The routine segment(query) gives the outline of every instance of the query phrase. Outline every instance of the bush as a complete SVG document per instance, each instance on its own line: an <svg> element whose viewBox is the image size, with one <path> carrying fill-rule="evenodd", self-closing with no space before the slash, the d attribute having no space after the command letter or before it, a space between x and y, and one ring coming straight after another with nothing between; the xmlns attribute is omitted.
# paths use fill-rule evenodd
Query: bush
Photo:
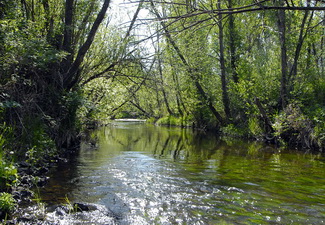
<svg viewBox="0 0 325 225"><path fill-rule="evenodd" d="M181 117L167 116L165 117L163 117L157 120L156 125L160 125L175 126L183 126L183 119Z"/></svg>
<svg viewBox="0 0 325 225"><path fill-rule="evenodd" d="M0 193L0 211L7 213L9 213L13 211L14 210L16 201L15 200L11 194L4 192L2 193Z"/></svg>
<svg viewBox="0 0 325 225"><path fill-rule="evenodd" d="M152 117L148 119L147 118L146 122L152 124L156 123L157 119L153 117Z"/></svg>
<svg viewBox="0 0 325 225"><path fill-rule="evenodd" d="M275 135L280 142L284 141L291 145L294 145L308 148L312 148L314 144L313 137L314 130L314 126L311 120L303 113L298 105L294 104L289 104L284 111L275 117L275 121L273 127L275 131Z"/></svg>
<svg viewBox="0 0 325 225"><path fill-rule="evenodd" d="M11 186L16 183L18 175L17 172L17 168L13 165L6 162L2 159L0 157L0 190L3 190Z"/></svg>
<svg viewBox="0 0 325 225"><path fill-rule="evenodd" d="M182 118L178 118L173 116L170 116L169 121L169 125L172 126L182 126Z"/></svg>
<svg viewBox="0 0 325 225"><path fill-rule="evenodd" d="M318 108L313 111L314 115L312 116L313 118L313 122L315 125L315 126L312 133L312 139L313 141L318 147L323 148L325 147L325 107L316 107Z"/></svg>
<svg viewBox="0 0 325 225"><path fill-rule="evenodd" d="M263 136L263 130L260 125L259 122L258 118L254 117L250 118L249 117L248 123L248 127L251 135L257 138Z"/></svg>
<svg viewBox="0 0 325 225"><path fill-rule="evenodd" d="M1 125L3 126L0 126L1 131L0 136L0 191L4 190L12 185L16 182L18 176L16 167L10 162L9 161L8 157L6 157L6 153L9 152L7 148L11 141L12 130L5 124Z"/></svg>
<svg viewBox="0 0 325 225"><path fill-rule="evenodd" d="M156 125L169 125L169 123L170 117L168 116L164 117L163 117L157 120Z"/></svg>
<svg viewBox="0 0 325 225"><path fill-rule="evenodd" d="M247 131L245 129L238 127L237 128L234 124L230 124L226 126L221 128L221 132L226 135L236 137L246 137L247 135Z"/></svg>

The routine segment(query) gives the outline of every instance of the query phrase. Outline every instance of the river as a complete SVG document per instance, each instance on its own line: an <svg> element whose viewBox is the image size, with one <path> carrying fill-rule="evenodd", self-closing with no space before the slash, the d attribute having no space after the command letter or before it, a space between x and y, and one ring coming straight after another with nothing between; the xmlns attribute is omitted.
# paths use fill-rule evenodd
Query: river
<svg viewBox="0 0 325 225"><path fill-rule="evenodd" d="M40 197L48 206L73 202L93 203L100 209L95 212L81 215L49 213L46 221L55 224L212 224L325 224L325 161L322 155L293 150L282 150L256 142L250 142L227 138L220 138L213 134L195 133L188 129L160 127L141 123L115 122L109 126L98 130L90 135L98 142L84 143L77 158L67 164L61 164L51 171L49 184L45 188L40 190Z"/></svg>

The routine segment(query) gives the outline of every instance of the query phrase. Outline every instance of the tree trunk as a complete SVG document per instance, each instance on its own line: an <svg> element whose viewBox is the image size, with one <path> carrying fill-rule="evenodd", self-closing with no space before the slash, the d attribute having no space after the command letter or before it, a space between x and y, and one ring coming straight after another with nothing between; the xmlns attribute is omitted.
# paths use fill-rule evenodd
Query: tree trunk
<svg viewBox="0 0 325 225"><path fill-rule="evenodd" d="M259 98L256 97L255 99L255 103L259 110L262 117L263 117L265 124L267 133L269 134L270 133L274 133L274 130L272 126L272 123L264 108L261 103L259 99Z"/></svg>
<svg viewBox="0 0 325 225"><path fill-rule="evenodd" d="M74 55L72 46L73 34L73 14L74 0L66 0L65 7L65 18L64 33L62 49L68 53L66 60L64 60L63 65L63 71L64 73L67 72L67 71L71 65L73 60L73 55Z"/></svg>
<svg viewBox="0 0 325 225"><path fill-rule="evenodd" d="M50 39L52 35L52 29L51 20L51 16L49 4L48 0L42 0L42 4L44 9L45 28L44 29L46 33L47 40L50 42L51 41Z"/></svg>
<svg viewBox="0 0 325 225"><path fill-rule="evenodd" d="M236 39L238 34L237 34L235 26L234 18L233 14L230 14L229 17L229 43L230 53L231 69L234 82L238 84L239 80L238 74L236 68L238 57L236 50ZM228 0L228 6L230 10L233 7L232 2L232 0Z"/></svg>
<svg viewBox="0 0 325 225"><path fill-rule="evenodd" d="M26 1L27 0L21 0L22 10L21 8L22 12L25 12L25 16L28 21L30 19L30 15Z"/></svg>
<svg viewBox="0 0 325 225"><path fill-rule="evenodd" d="M226 71L224 53L224 37L222 19L222 14L218 14L219 37L219 46L220 60L219 58L220 64L221 73L222 91L222 98L224 106L224 110L226 115L226 122L231 117L230 113L229 100L227 83L226 76ZM221 0L218 0L218 8L220 11L221 7Z"/></svg>
<svg viewBox="0 0 325 225"><path fill-rule="evenodd" d="M183 110L185 111L185 113L188 113L183 101L178 80L175 73L173 71L172 73L172 77L176 87L175 86L176 90L176 99L178 111L181 116L185 115L184 114ZM183 108L182 110L182 106Z"/></svg>
<svg viewBox="0 0 325 225"><path fill-rule="evenodd" d="M96 33L100 25L104 18L110 2L110 0L105 0L103 5L93 25L92 26L90 31L85 42L80 48L76 57L76 58L71 66L65 75L64 82L65 88L68 90L75 86L79 80L80 76L80 65L82 64L83 60L93 41ZM72 0L68 0L66 1L70 1Z"/></svg>
<svg viewBox="0 0 325 225"><path fill-rule="evenodd" d="M286 22L285 14L285 10L281 9L279 10L278 11L278 22L279 36L281 51L281 79L280 96L280 100L282 109L286 109L285 108L287 104L287 83L288 69L286 40L286 26L285 22ZM281 1L280 0L280 5L283 6L285 2Z"/></svg>
<svg viewBox="0 0 325 225"><path fill-rule="evenodd" d="M290 71L289 78L291 82L289 83L292 83L295 78L297 74L298 66L298 61L303 44L305 38L307 33L305 30L305 27L309 13L309 11L305 11L304 14L304 15L300 28L299 36L298 41L295 52L294 59L292 67ZM313 12L310 17L310 19L309 23L310 23L313 16ZM307 3L307 6L309 6L309 0ZM304 32L304 30L305 31L305 35Z"/></svg>
<svg viewBox="0 0 325 225"><path fill-rule="evenodd" d="M161 83L161 89L163 96L163 97L165 104L167 110L170 115L173 115L173 113L171 109L170 108L167 97L167 94L164 87L164 83L162 67L161 59L160 54L161 50L160 49L160 35L158 32L157 36L157 40L158 50L157 48L158 53L157 57L158 61L158 69L160 77Z"/></svg>

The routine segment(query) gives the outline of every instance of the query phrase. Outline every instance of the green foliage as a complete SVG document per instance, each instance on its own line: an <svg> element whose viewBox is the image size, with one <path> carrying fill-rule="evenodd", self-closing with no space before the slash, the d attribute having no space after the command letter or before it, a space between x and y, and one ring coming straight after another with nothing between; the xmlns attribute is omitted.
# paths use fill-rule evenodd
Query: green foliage
<svg viewBox="0 0 325 225"><path fill-rule="evenodd" d="M294 104L289 104L285 110L275 117L275 121L273 127L275 131L275 135L280 139L287 140L289 144L298 144L304 147L310 148L314 146L320 148L322 147L324 139L324 124L325 123L321 122L314 126L312 121L303 113L298 105Z"/></svg>
<svg viewBox="0 0 325 225"><path fill-rule="evenodd" d="M165 117L163 117L157 120L156 123L158 125L176 126L183 126L183 121L181 117L167 116Z"/></svg>
<svg viewBox="0 0 325 225"><path fill-rule="evenodd" d="M10 149L10 145L12 140L12 129L4 124L1 126L0 141L0 190L5 190L9 188L16 183L18 176L17 169L14 165L10 160L10 155L14 152Z"/></svg>
<svg viewBox="0 0 325 225"><path fill-rule="evenodd" d="M283 84L281 68L281 43L277 12L264 10L261 14L249 13L237 13L222 21L216 22L218 15L201 13L194 16L182 16L197 9L214 12L216 6L207 2L192 7L182 0L176 2L182 4L155 5L160 14L177 20L167 22L167 29L162 33L163 23L148 24L135 22L135 27L144 25L158 35L143 38L151 41L145 42L131 32L125 35L125 30L115 25L100 26L91 47L87 50L74 74L69 74L74 59L87 38L101 6L101 0L78 0L73 6L74 15L71 27L65 27L65 1L11 1L5 0L0 3L0 72L1 76L0 109L1 122L5 121L13 128L15 137L19 137L21 142L16 145L20 155L27 158L31 163L36 163L39 157L52 153L45 149L52 149L54 145L67 148L71 143L76 142L80 129L111 118L139 117L144 118L161 118L156 123L172 126L193 126L201 129L218 128L224 119L226 126L222 129L224 133L240 136L261 136L265 130L260 119L261 109L256 105L255 98L259 99L274 126L276 136L289 140L291 135L295 136L290 142L300 142L307 146L314 145L323 146L325 120L322 115L325 97L323 29L322 24L323 15L319 12L307 12L286 10L286 45L287 83ZM280 100L281 86L286 86L288 102L299 101L299 109L283 109ZM221 50L224 54L226 71L221 71L220 61ZM238 8L247 5L247 0L229 3ZM226 104L223 94L227 94L229 99L230 113L226 112ZM226 72L226 88L221 81L221 72ZM221 2L222 11L230 7L226 2ZM302 22L305 15L309 16L303 28ZM221 41L220 28L222 26L224 34ZM297 61L297 72L291 63ZM215 110L223 118L217 120ZM71 38L65 31L72 29ZM224 50L219 46L222 40L224 44ZM303 42L299 44L301 31ZM297 1L296 6L305 6ZM145 5L153 12L150 5ZM227 124L228 120L235 125ZM277 3L265 2L272 5Z"/></svg>
<svg viewBox="0 0 325 225"><path fill-rule="evenodd" d="M82 93L79 91L71 91L66 93L65 93L62 98L61 103L62 109L64 113L65 117L65 122L67 126L72 126L77 123L77 115L76 113L77 111L84 102Z"/></svg>
<svg viewBox="0 0 325 225"><path fill-rule="evenodd" d="M195 124L195 119L193 115L189 114L191 115L186 115L182 117L182 126L185 127L189 127L193 126L194 122Z"/></svg>
<svg viewBox="0 0 325 225"><path fill-rule="evenodd" d="M34 166L55 155L56 155L56 148L54 142L46 131L47 127L44 124L42 120L38 118L34 118L26 117L24 122L26 127L20 140L21 148L26 148L16 153L17 158L18 156L20 160L25 160L33 166Z"/></svg>
<svg viewBox="0 0 325 225"><path fill-rule="evenodd" d="M259 122L258 118L254 117L250 117L252 118L249 118L248 123L248 128L251 134L255 137L259 137L263 135L263 130L260 125Z"/></svg>
<svg viewBox="0 0 325 225"><path fill-rule="evenodd" d="M55 49L47 42L46 37L40 35L42 31L36 22L27 21L22 18L16 17L19 19L0 20L0 31L4 33L3 41L4 43L0 58L2 62L0 65L0 70L6 79L1 81L8 81L14 78L16 79L25 74L25 79L33 79L29 77L32 72L47 72L52 69L53 65L56 64L66 56L66 53Z"/></svg>
<svg viewBox="0 0 325 225"><path fill-rule="evenodd" d="M62 94L59 105L60 109L59 119L58 130L56 130L56 145L60 148L76 148L79 144L79 140L78 135L82 126L82 122L78 113L79 108L83 105L84 101L83 94L79 91L70 91Z"/></svg>
<svg viewBox="0 0 325 225"><path fill-rule="evenodd" d="M311 135L312 141L314 141L317 145L318 147L323 148L324 148L325 144L325 124L324 122L321 124L317 124L314 128L313 133Z"/></svg>
<svg viewBox="0 0 325 225"><path fill-rule="evenodd" d="M170 125L170 116L165 116L167 117L163 117L157 120L156 124L159 125Z"/></svg>
<svg viewBox="0 0 325 225"><path fill-rule="evenodd" d="M0 194L0 211L2 211L6 213L9 213L13 211L15 207L16 202L12 195L9 193L3 192L1 193Z"/></svg>
<svg viewBox="0 0 325 225"><path fill-rule="evenodd" d="M194 120L193 116L187 116L179 117L171 116L167 116L159 119L151 118L146 121L149 123L154 123L157 125L175 126L185 127L189 127L193 126Z"/></svg>
<svg viewBox="0 0 325 225"><path fill-rule="evenodd" d="M155 124L157 120L156 118L152 117L151 117L147 119L146 122L147 123L151 124Z"/></svg>
<svg viewBox="0 0 325 225"><path fill-rule="evenodd" d="M311 112L313 112L313 121L315 125L312 132L311 137L312 141L321 148L324 148L325 146L325 107L319 107L319 106Z"/></svg>
<svg viewBox="0 0 325 225"><path fill-rule="evenodd" d="M0 159L0 190L4 190L7 188L9 188L17 182L18 175L17 168L11 163L5 162L5 159L1 158Z"/></svg>
<svg viewBox="0 0 325 225"><path fill-rule="evenodd" d="M130 112L126 111L122 111L118 113L115 118L118 119L129 118L133 118L133 116Z"/></svg>
<svg viewBox="0 0 325 225"><path fill-rule="evenodd" d="M244 128L239 127L234 125L235 124L230 124L226 126L221 128L220 130L223 134L234 137L247 137L247 130Z"/></svg>

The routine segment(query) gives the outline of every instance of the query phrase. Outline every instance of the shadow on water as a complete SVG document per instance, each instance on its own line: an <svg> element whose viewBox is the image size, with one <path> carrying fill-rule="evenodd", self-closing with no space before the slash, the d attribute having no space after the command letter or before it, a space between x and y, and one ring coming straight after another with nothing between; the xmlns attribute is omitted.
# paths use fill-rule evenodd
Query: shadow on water
<svg viewBox="0 0 325 225"><path fill-rule="evenodd" d="M260 143L242 141L231 139L221 139L212 134L195 133L188 129L158 127L149 125L120 122L99 130L94 133L98 138L98 147L92 147L85 142L76 161L67 165L61 165L52 172L50 183L41 193L42 199L49 205L65 203L67 197L72 202L82 202L99 204L104 206L112 212L117 218L117 224L221 224L318 224L325 223L325 165L323 156L287 150L282 151ZM84 222L79 219L74 223Z"/></svg>

